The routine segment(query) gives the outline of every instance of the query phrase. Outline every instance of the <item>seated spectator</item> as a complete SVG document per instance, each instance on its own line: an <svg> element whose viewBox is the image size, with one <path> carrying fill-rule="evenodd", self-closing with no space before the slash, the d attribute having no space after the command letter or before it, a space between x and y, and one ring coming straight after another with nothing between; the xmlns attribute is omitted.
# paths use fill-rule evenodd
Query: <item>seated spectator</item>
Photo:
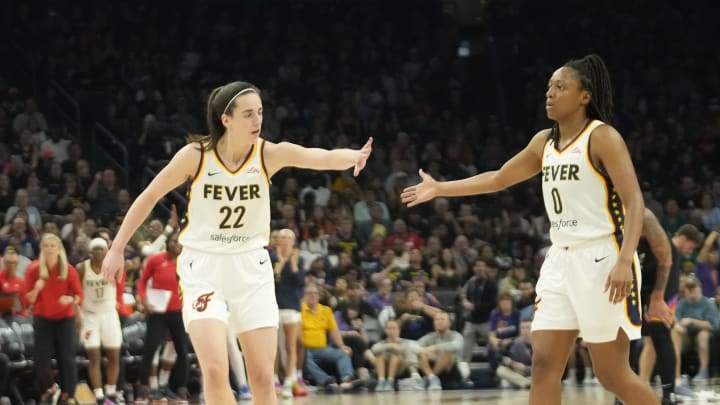
<svg viewBox="0 0 720 405"><path fill-rule="evenodd" d="M419 355L419 362L420 368L424 374L428 390L442 390L441 378L450 379L457 379L459 383L460 375L457 367L463 348L463 336L458 332L450 329L450 322L449 315L443 311L437 311L434 316L433 322L434 326L434 331L427 334L420 339L418 343L421 348Z"/></svg>
<svg viewBox="0 0 720 405"><path fill-rule="evenodd" d="M12 220L9 228L2 233L2 241L0 244L0 250L4 250L8 246L14 246L18 253L31 259L36 258L39 251L39 246L37 238L37 233L34 228L28 226L26 216L24 211L19 211Z"/></svg>
<svg viewBox="0 0 720 405"><path fill-rule="evenodd" d="M518 260L513 260L513 264L507 276L500 281L498 287L499 291L507 291L514 295L514 296L519 295L520 289L520 283L526 279L527 272L522 261Z"/></svg>
<svg viewBox="0 0 720 405"><path fill-rule="evenodd" d="M492 311L490 317L490 323L488 339L488 356L491 367L496 369L502 356L506 353L510 345L519 334L520 318L520 312L514 308L514 304L512 296L509 292L505 291L499 294L497 308Z"/></svg>
<svg viewBox="0 0 720 405"><path fill-rule="evenodd" d="M393 232L386 238L386 246L396 248L395 240L399 240L403 241L401 246L405 251L409 251L412 249L423 249L423 242L419 235L413 232L408 231L406 223L403 219L398 219L393 222Z"/></svg>
<svg viewBox="0 0 720 405"><path fill-rule="evenodd" d="M58 195L56 199L49 208L50 213L58 215L73 215L75 209L81 209L84 214L90 211L91 207L75 176L68 174L64 176L64 186Z"/></svg>
<svg viewBox="0 0 720 405"><path fill-rule="evenodd" d="M442 250L440 258L431 266L432 277L437 281L437 287L452 288L458 287L463 276L455 262L452 251L448 248Z"/></svg>
<svg viewBox="0 0 720 405"><path fill-rule="evenodd" d="M23 211L27 213L27 222L33 229L41 229L42 225L42 218L40 212L37 207L30 205L29 195L26 189L17 189L15 196L15 204L7 209L5 216L5 223L9 224L18 211Z"/></svg>
<svg viewBox="0 0 720 405"><path fill-rule="evenodd" d="M412 281L411 288L417 290L425 304L432 306L436 308L442 308L442 304L440 302L437 297L427 290L427 282L422 278L417 278Z"/></svg>
<svg viewBox="0 0 720 405"><path fill-rule="evenodd" d="M303 341L307 350L305 367L316 385L332 388L335 380L320 365L324 363L334 366L335 370L339 375L342 389L352 389L354 372L351 359L352 349L344 344L331 309L325 305L319 304L319 292L316 285L305 285L304 298L301 311L303 334ZM328 335L335 345L335 347L328 346Z"/></svg>
<svg viewBox="0 0 720 405"><path fill-rule="evenodd" d="M392 286L392 290L400 289L399 280L402 275L403 268L398 266L397 258L394 250L388 249L385 250L380 258L380 271L372 274L370 278L371 282L377 287L381 281L386 279L390 279Z"/></svg>
<svg viewBox="0 0 720 405"><path fill-rule="evenodd" d="M698 277L702 285L702 290L704 297L713 298L715 291L718 287L718 267L719 257L716 243L720 235L717 230L711 230L705 239L696 259L694 274ZM676 235L676 237L683 237L683 235Z"/></svg>
<svg viewBox="0 0 720 405"><path fill-rule="evenodd" d="M532 280L526 279L520 283L519 288L520 288L520 292L515 301L515 307L521 312L521 319L532 319L534 312L535 301L536 297L535 284Z"/></svg>
<svg viewBox="0 0 720 405"><path fill-rule="evenodd" d="M393 289L393 285L392 280L388 278L384 278L378 284L378 288L376 292L370 295L366 300L378 315L381 311L387 307L392 307L394 303Z"/></svg>
<svg viewBox="0 0 720 405"><path fill-rule="evenodd" d="M14 117L13 124L13 129L16 134L20 134L22 131L26 130L33 134L42 134L42 139L43 141L48 129L48 125L44 115L37 110L37 104L34 98L28 98L25 102L25 110Z"/></svg>
<svg viewBox="0 0 720 405"><path fill-rule="evenodd" d="M678 321L675 325L676 330L682 337L681 355L685 353L692 348L696 349L699 358L700 368L694 380L701 381L706 381L709 377L708 369L710 352L709 348L710 338L714 330L718 330L718 310L711 300L703 296L699 280L694 276L689 276L685 282L686 296L678 302L675 315Z"/></svg>
<svg viewBox="0 0 720 405"><path fill-rule="evenodd" d="M403 272L399 283L405 288L408 288L412 286L415 280L422 280L426 285L430 285L432 287L436 286L436 280L431 277L431 273L424 267L422 254L420 250L414 248L409 251L408 267Z"/></svg>
<svg viewBox="0 0 720 405"><path fill-rule="evenodd" d="M67 127L63 125L61 128L53 128L47 132L48 138L40 144L40 155L48 155L52 157L55 163L60 164L68 159L68 148L71 142L67 132Z"/></svg>
<svg viewBox="0 0 720 405"><path fill-rule="evenodd" d="M18 275L18 265L21 257L13 247L9 247L5 249L2 259L2 269L0 272L0 292L5 293L13 293L17 294L17 298L15 306L1 315L19 315L24 316L25 314L24 307L21 295L24 285L24 279Z"/></svg>
<svg viewBox="0 0 720 405"><path fill-rule="evenodd" d="M375 284L372 280L373 275L383 270L381 262L381 258L384 251L383 242L384 239L382 235L378 234L373 234L362 249L358 252L359 265L366 279L369 279L373 287Z"/></svg>
<svg viewBox="0 0 720 405"><path fill-rule="evenodd" d="M305 265L309 266L310 263L317 258L322 258L328 255L328 243L327 238L323 235L321 235L318 229L314 224L310 224L307 228L307 235L306 239L300 242L300 248L301 256ZM307 270L307 267L303 267L303 270Z"/></svg>
<svg viewBox="0 0 720 405"><path fill-rule="evenodd" d="M370 377L367 366L374 364L375 360L373 353L369 349L369 338L364 328L358 301L350 301L334 312L335 320L344 343L352 349L352 355L351 355L353 367L357 372L358 376L361 380L366 380Z"/></svg>
<svg viewBox="0 0 720 405"><path fill-rule="evenodd" d="M367 221L357 222L357 231L360 242L365 243L374 235L380 235L383 239L387 236L390 225L389 221L382 218L382 207L377 203L373 203L370 206L370 216Z"/></svg>
<svg viewBox="0 0 720 405"><path fill-rule="evenodd" d="M497 376L502 380L506 381L512 385L519 388L528 388L530 385L530 381L532 354L532 345L531 320L529 318L521 320L520 329L520 336L513 340L496 371Z"/></svg>
<svg viewBox="0 0 720 405"><path fill-rule="evenodd" d="M14 204L15 198L15 192L10 181L10 178L4 173L0 173L0 212L5 212Z"/></svg>
<svg viewBox="0 0 720 405"><path fill-rule="evenodd" d="M160 220L156 219L150 221L148 228L149 232L148 239L139 243L141 247L141 252L144 257L148 257L162 252L165 248L168 237L173 234L178 227L178 220L177 211L174 204L171 209L171 213L167 223L164 227Z"/></svg>
<svg viewBox="0 0 720 405"><path fill-rule="evenodd" d="M415 386L421 389L425 388L417 368L417 359L420 348L417 342L412 340L400 338L400 327L398 321L394 319L391 319L386 322L385 327L386 339L372 345L372 351L375 356L375 367L378 378L378 384L376 388L376 392L395 391L395 379L408 374L416 382Z"/></svg>
<svg viewBox="0 0 720 405"><path fill-rule="evenodd" d="M106 169L97 173L92 183L87 189L87 196L92 204L92 217L104 225L117 216L118 209L117 200L118 193L120 188L117 184L117 180L115 171L111 169Z"/></svg>
<svg viewBox="0 0 720 405"><path fill-rule="evenodd" d="M441 310L424 302L424 299L419 291L415 289L408 289L405 294L404 300L395 303L395 317L400 321L401 329L401 337L409 339L416 340L425 335L433 330L433 320L435 315Z"/></svg>

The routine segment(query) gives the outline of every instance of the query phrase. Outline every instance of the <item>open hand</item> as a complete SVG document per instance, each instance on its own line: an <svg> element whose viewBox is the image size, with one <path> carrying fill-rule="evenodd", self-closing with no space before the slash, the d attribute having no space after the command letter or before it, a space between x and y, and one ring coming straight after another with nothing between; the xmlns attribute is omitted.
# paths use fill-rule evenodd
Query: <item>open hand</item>
<svg viewBox="0 0 720 405"><path fill-rule="evenodd" d="M662 296L652 296L649 305L647 313L647 317L651 320L656 319L662 321L666 326L666 327L670 328L674 322L674 317L672 313L668 307Z"/></svg>
<svg viewBox="0 0 720 405"><path fill-rule="evenodd" d="M420 169L419 174L422 179L422 182L416 185L405 188L401 194L401 199L403 203L407 203L407 207L412 207L432 199L437 195L437 181Z"/></svg>
<svg viewBox="0 0 720 405"><path fill-rule="evenodd" d="M373 139L374 138L370 137L366 144L359 150L356 158L353 175L358 176L360 172L366 165L367 160L372 152L372 147Z"/></svg>

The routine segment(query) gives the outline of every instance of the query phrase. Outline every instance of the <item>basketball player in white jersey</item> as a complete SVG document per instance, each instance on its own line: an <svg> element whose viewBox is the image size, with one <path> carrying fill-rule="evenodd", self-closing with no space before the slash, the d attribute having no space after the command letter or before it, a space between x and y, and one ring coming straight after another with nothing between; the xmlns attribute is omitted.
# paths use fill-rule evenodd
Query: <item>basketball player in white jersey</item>
<svg viewBox="0 0 720 405"><path fill-rule="evenodd" d="M273 379L277 343L278 309L274 292L274 274L266 249L270 228L270 178L283 167L295 167L320 170L343 170L353 167L356 177L364 167L371 152L372 138L359 150L306 148L287 142L271 143L260 137L263 115L263 107L258 88L246 82L233 82L212 91L208 99L207 120L210 134L183 147L134 202L121 226L103 265L103 272L108 280L119 279L123 266L123 252L128 240L162 196L189 180L188 209L181 225L180 241L185 248L178 260L178 271L183 299L183 318L201 367L206 403L216 405L235 403L229 384L226 336L228 329L239 338L245 356L254 403L268 405L277 403Z"/></svg>
<svg viewBox="0 0 720 405"><path fill-rule="evenodd" d="M533 337L532 381L529 404L561 404L561 378L569 353L578 335L582 336L591 354L595 374L603 385L628 405L658 404L658 398L632 371L628 363L629 340L640 338L640 275L635 252L642 228L644 205L631 158L620 134L607 121L611 119L612 98L609 74L603 60L595 54L569 62L554 72L548 83L546 95L546 114L554 123L553 128L539 131L527 146L498 169L458 181L438 182L421 170L422 183L403 190L402 199L410 207L440 196L460 196L482 194L499 191L539 174L542 180L545 205L551 224L550 235L553 244L544 261L537 286L536 310L532 326Z"/></svg>
<svg viewBox="0 0 720 405"><path fill-rule="evenodd" d="M84 299L81 310L82 322L81 341L84 346L89 360L88 373L90 383L98 403L102 404L105 398L113 402L117 401L116 385L119 373L119 356L122 343L122 331L118 311L124 288L124 279L117 283L107 281L101 271L103 260L108 251L108 244L103 238L94 238L89 242L90 258L78 264L77 269L83 290ZM102 385L101 354L100 349L102 345L108 359L105 390Z"/></svg>

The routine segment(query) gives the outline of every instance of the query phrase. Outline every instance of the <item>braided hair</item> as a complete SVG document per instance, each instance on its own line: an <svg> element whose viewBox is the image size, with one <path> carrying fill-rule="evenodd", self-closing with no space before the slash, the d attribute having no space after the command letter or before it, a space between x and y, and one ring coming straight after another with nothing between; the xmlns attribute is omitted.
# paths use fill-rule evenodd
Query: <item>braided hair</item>
<svg viewBox="0 0 720 405"><path fill-rule="evenodd" d="M611 82L609 73L605 64L601 57L596 54L591 54L579 59L569 60L564 66L572 68L577 75L578 79L583 90L587 90L592 95L586 111L588 118L609 122L612 118L612 107L613 107ZM559 127L556 122L552 128L549 138L556 144L559 140Z"/></svg>

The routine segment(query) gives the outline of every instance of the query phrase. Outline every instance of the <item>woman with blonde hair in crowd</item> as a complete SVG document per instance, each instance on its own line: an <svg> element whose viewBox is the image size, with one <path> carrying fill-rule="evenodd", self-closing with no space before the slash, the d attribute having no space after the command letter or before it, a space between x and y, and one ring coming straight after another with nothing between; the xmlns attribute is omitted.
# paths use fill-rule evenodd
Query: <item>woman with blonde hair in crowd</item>
<svg viewBox="0 0 720 405"><path fill-rule="evenodd" d="M41 241L39 258L27 267L23 297L32 308L34 315L34 367L35 377L43 393L39 404L56 404L59 398L61 404L75 404L73 397L77 382L77 372L75 361L77 339L76 328L76 306L80 304L82 297L82 291L78 275L74 267L68 263L67 256L60 238L53 234L44 234ZM53 356L57 357L60 374L60 386L54 384L51 363Z"/></svg>

